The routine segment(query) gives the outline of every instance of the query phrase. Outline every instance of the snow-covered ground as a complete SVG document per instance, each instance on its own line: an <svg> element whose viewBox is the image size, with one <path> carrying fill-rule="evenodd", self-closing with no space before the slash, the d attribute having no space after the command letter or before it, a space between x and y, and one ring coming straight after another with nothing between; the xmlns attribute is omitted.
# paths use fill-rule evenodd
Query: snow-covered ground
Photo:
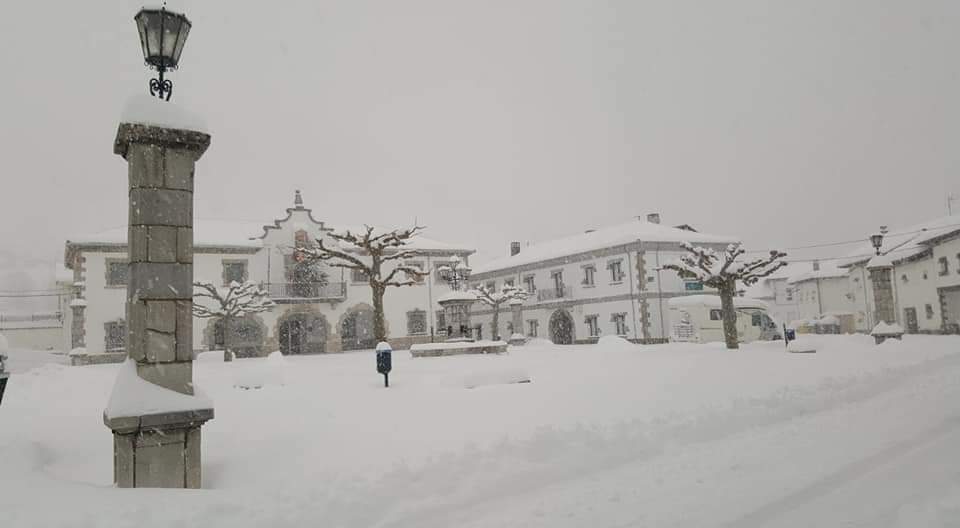
<svg viewBox="0 0 960 528"><path fill-rule="evenodd" d="M780 343L756 343L731 352L718 345L637 346L611 340L592 346L537 345L511 349L508 355L410 359L404 352L395 353L390 389L384 389L371 353L221 362L216 354L204 354L196 365L196 381L215 402L217 416L203 429L204 487L202 491L112 489L111 435L100 421L119 365L68 367L57 363L15 371L0 409L0 516L3 526L183 526L468 527L799 526L951 526L960 523L960 458L954 453L960 439L960 337L912 336L876 347L870 336L820 336L815 354L789 354ZM11 351L12 362L19 356L33 352ZM531 383L508 383L529 376Z"/></svg>

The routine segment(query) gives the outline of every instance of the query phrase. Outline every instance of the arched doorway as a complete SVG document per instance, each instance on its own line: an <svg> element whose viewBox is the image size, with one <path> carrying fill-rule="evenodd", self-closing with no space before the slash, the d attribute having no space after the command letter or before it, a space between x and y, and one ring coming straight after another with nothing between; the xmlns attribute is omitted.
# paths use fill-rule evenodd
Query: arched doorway
<svg viewBox="0 0 960 528"><path fill-rule="evenodd" d="M552 315L549 322L550 339L555 344L573 344L574 340L574 323L572 318L568 312L559 308Z"/></svg>
<svg viewBox="0 0 960 528"><path fill-rule="evenodd" d="M326 334L327 334L326 321L322 315L307 313L294 313L285 317L279 324L279 344L281 353L285 355L314 354L325 352Z"/></svg>
<svg viewBox="0 0 960 528"><path fill-rule="evenodd" d="M374 332L374 312L371 308L365 305L360 305L347 312L341 319L340 324L341 346L344 351L350 350L373 349L376 345L376 338Z"/></svg>

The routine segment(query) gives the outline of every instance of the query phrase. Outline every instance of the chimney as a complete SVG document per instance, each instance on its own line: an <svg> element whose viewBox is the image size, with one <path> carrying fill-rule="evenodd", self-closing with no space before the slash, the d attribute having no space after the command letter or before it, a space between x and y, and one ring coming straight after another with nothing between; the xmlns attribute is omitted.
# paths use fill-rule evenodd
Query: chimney
<svg viewBox="0 0 960 528"><path fill-rule="evenodd" d="M819 261L814 261L813 264L813 271L820 271L820 265Z"/></svg>
<svg viewBox="0 0 960 528"><path fill-rule="evenodd" d="M647 222L655 224L660 224L661 221L659 213L649 213L651 214L647 214Z"/></svg>
<svg viewBox="0 0 960 528"><path fill-rule="evenodd" d="M521 245L519 241L515 241L510 243L510 256L513 256L518 255L521 249Z"/></svg>

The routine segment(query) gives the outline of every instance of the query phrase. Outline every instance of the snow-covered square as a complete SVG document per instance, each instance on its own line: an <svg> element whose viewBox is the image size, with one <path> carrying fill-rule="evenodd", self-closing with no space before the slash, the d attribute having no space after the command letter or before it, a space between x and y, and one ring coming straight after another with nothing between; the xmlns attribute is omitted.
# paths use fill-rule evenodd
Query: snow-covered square
<svg viewBox="0 0 960 528"><path fill-rule="evenodd" d="M245 359L224 363L220 352L203 353L196 362L196 382L215 403L217 416L204 427L204 489L196 492L152 489L116 490L112 484L110 435L99 419L122 364L75 367L31 362L34 351L11 350L12 380L0 411L0 508L8 526L382 526L386 527L503 526L951 526L960 520L960 490L953 479L960 467L955 450L959 444L960 337L910 336L876 346L870 336L807 336L817 344L817 354L789 354L781 342L752 343L732 352L718 344L634 345L613 337L594 345L556 346L540 340L499 355L416 358L396 351L390 389L383 388L371 351L322 356Z"/></svg>

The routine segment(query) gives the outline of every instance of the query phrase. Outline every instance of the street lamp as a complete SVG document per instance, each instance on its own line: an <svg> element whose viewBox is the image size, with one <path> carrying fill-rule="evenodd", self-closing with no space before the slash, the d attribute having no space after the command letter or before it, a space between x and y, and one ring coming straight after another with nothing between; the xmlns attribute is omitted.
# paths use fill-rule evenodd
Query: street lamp
<svg viewBox="0 0 960 528"><path fill-rule="evenodd" d="M876 252L876 254L878 257L881 253L880 249L881 249L883 241L883 234L877 233L878 234L871 235L870 238L872 244Z"/></svg>
<svg viewBox="0 0 960 528"><path fill-rule="evenodd" d="M462 259L457 255L452 255L447 264L440 266L439 270L440 276L443 280L449 283L454 291L459 291L461 283L468 280L472 271L469 267L462 265Z"/></svg>
<svg viewBox="0 0 960 528"><path fill-rule="evenodd" d="M192 24L185 15L166 10L165 6L158 9L143 9L134 17L138 28L144 58L147 66L158 71L158 78L151 79L149 85L150 94L169 101L172 91L172 82L168 79L164 79L164 71L177 69L181 54Z"/></svg>

